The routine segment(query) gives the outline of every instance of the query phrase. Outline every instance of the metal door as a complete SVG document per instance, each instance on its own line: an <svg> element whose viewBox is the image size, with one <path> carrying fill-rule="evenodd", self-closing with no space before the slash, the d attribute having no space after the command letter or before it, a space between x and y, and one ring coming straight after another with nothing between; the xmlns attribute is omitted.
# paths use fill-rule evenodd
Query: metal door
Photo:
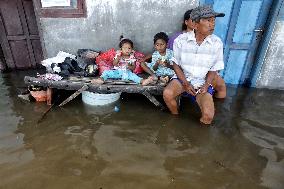
<svg viewBox="0 0 284 189"><path fill-rule="evenodd" d="M217 18L216 23L215 34L221 38L224 44L224 53L225 69L220 73L224 78L226 83L235 84L250 84L251 80L250 75L255 59L257 48L265 30L267 29L265 24L273 1L271 0L205 0L205 4L212 4L216 12L223 12L227 15L223 18Z"/></svg>
<svg viewBox="0 0 284 189"><path fill-rule="evenodd" d="M0 0L0 41L5 59L6 65L7 67L12 69L16 68L20 69L34 67L39 64L42 59L42 50L36 21L33 4L32 0Z"/></svg>

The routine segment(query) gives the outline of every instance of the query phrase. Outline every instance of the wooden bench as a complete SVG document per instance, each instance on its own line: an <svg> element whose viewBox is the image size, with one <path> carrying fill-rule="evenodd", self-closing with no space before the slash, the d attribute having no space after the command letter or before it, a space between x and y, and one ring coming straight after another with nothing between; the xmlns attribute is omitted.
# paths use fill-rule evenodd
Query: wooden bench
<svg viewBox="0 0 284 189"><path fill-rule="evenodd" d="M164 106L156 99L154 95L162 95L164 87L164 86L158 83L154 85L142 86L142 85L129 82L127 82L116 80L107 80L104 84L100 85L93 84L90 82L90 78L81 78L65 79L59 81L55 81L47 80L39 78L27 76L25 76L24 81L26 85L34 85L38 86L47 87L49 91L50 90L54 89L53 88L57 89L70 90L74 90L76 91L80 89L85 85L89 86L88 87L87 91L98 93L113 93L117 92L130 93L139 93L143 95L149 99L154 105L164 110Z"/></svg>

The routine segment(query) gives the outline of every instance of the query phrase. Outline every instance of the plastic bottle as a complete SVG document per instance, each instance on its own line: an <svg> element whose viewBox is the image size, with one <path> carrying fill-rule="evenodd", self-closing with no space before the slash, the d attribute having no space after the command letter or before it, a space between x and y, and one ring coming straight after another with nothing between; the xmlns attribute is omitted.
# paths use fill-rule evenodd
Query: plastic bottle
<svg viewBox="0 0 284 189"><path fill-rule="evenodd" d="M120 110L118 106L115 106L114 109L115 112L119 112Z"/></svg>

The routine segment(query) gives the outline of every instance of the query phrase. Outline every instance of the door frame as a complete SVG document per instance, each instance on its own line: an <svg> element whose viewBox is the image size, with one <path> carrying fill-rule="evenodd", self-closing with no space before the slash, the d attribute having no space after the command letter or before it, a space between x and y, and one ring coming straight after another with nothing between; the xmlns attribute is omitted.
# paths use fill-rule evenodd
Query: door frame
<svg viewBox="0 0 284 189"><path fill-rule="evenodd" d="M258 79L261 73L262 68L264 64L267 50L268 50L270 41L274 31L279 12L280 12L281 7L284 7L284 0L273 0L273 2L268 18L266 23L267 29L264 33L262 39L259 44L256 56L255 57L255 63L253 67L252 68L250 76L251 80L251 87L257 87L257 85Z"/></svg>

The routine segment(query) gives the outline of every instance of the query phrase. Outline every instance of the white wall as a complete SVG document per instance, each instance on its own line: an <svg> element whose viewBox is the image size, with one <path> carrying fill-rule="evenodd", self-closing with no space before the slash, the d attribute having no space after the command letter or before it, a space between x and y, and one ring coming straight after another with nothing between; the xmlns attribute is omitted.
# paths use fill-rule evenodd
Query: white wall
<svg viewBox="0 0 284 189"><path fill-rule="evenodd" d="M181 30L181 26L184 12L199 5L199 0L135 0L86 0L87 10L87 18L40 18L40 21L44 43L44 46L47 57L55 56L59 50L75 53L80 48L91 48L101 50L105 50L113 47L118 49L119 37L123 32L125 37L129 38L134 41L134 45L137 50L147 53L152 51L153 43L153 36L158 32L163 31L170 35L174 32Z"/></svg>

